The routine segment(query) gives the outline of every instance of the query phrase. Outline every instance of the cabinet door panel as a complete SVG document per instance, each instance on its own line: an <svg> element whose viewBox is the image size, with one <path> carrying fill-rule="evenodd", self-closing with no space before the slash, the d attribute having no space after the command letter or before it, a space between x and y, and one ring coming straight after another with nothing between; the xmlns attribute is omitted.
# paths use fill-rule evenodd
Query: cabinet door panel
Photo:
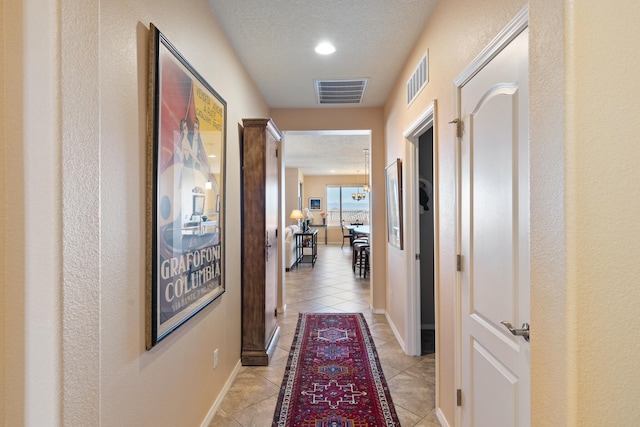
<svg viewBox="0 0 640 427"><path fill-rule="evenodd" d="M279 188L277 149L282 136L270 119L244 119L241 134L242 190L242 352L241 357L243 365L267 365L277 342L279 331L276 314L277 300L277 275L278 257L277 236Z"/></svg>

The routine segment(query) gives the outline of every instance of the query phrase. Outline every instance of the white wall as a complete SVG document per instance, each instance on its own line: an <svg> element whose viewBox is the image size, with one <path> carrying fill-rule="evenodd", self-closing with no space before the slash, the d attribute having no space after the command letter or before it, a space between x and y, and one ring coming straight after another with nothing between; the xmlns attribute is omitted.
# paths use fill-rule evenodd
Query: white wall
<svg viewBox="0 0 640 427"><path fill-rule="evenodd" d="M285 206L284 210L285 220L285 224L290 224L296 222L289 218L291 211L298 208L298 199L300 176L299 168L285 168Z"/></svg>

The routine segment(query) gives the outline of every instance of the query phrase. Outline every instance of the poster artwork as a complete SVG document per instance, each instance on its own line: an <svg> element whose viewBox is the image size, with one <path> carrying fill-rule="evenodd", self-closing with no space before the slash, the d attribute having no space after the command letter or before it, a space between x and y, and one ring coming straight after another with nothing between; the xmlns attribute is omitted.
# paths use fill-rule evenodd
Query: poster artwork
<svg viewBox="0 0 640 427"><path fill-rule="evenodd" d="M169 45L162 44L162 36L158 51L158 63L157 142L155 163L157 170L155 230L153 313L155 325L153 341L157 341L170 332L223 292L223 259L220 203L222 192L225 120L225 104L199 77Z"/></svg>

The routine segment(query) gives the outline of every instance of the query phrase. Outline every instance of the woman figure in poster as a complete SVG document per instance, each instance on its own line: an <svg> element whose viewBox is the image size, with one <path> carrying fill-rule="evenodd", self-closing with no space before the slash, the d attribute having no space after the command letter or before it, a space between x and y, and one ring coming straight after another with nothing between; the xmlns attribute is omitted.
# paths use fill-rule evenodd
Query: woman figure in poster
<svg viewBox="0 0 640 427"><path fill-rule="evenodd" d="M184 165L182 166L192 168L193 164L194 157L192 148L191 143L188 138L188 128L186 119L180 119L180 141L177 148L179 147L180 151L180 157Z"/></svg>
<svg viewBox="0 0 640 427"><path fill-rule="evenodd" d="M190 222L193 209L193 191L196 186L194 172L195 157L191 141L189 139L189 133L186 119L180 119L180 140L175 149L180 150L180 157L182 160L182 169L179 192L181 197L175 200L181 200L181 228L185 227L186 223Z"/></svg>
<svg viewBox="0 0 640 427"><path fill-rule="evenodd" d="M194 120L192 143L195 161L194 162L194 169L201 172L205 178L205 183L206 188L209 189L209 188L206 184L210 183L210 189L214 191L212 194L207 196L212 200L216 200L216 196L218 195L218 185L217 180L211 170L211 165L210 167L208 156L204 148L204 144L201 137L200 130L200 122L197 116Z"/></svg>
<svg viewBox="0 0 640 427"><path fill-rule="evenodd" d="M193 169L201 171L204 173L208 173L209 166L200 133L200 125L199 120L197 117L194 119L193 130L193 134L191 143L193 159Z"/></svg>

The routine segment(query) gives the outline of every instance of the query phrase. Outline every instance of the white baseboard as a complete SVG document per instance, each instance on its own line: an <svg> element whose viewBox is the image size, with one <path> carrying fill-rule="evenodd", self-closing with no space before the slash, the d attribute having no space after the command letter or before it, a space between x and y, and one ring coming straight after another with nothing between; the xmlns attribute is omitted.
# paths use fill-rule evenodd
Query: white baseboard
<svg viewBox="0 0 640 427"><path fill-rule="evenodd" d="M374 314L386 314L386 311L383 309L374 309L370 304L370 311Z"/></svg>
<svg viewBox="0 0 640 427"><path fill-rule="evenodd" d="M388 323L390 326L395 337L404 353L408 354L406 346L406 343L402 340L401 336L392 320L387 312L385 311L384 313Z"/></svg>
<svg viewBox="0 0 640 427"><path fill-rule="evenodd" d="M450 427L450 426L446 420L446 419L442 413L441 409L439 408L440 407L436 408L436 415L442 427Z"/></svg>
<svg viewBox="0 0 640 427"><path fill-rule="evenodd" d="M216 400L215 400L206 417L203 421L200 427L208 427L210 424L223 400L233 383L242 366L241 362L239 359L235 367Z"/></svg>
<svg viewBox="0 0 640 427"><path fill-rule="evenodd" d="M384 314L387 319L387 321L391 328L393 332L395 337L405 354L407 353L406 346L404 342L401 338L395 325L392 321L388 313L384 310L375 310L371 309L377 314ZM446 420L440 408L436 406L436 415L442 427L450 427L450 424ZM420 325L425 329L435 329L435 325Z"/></svg>

